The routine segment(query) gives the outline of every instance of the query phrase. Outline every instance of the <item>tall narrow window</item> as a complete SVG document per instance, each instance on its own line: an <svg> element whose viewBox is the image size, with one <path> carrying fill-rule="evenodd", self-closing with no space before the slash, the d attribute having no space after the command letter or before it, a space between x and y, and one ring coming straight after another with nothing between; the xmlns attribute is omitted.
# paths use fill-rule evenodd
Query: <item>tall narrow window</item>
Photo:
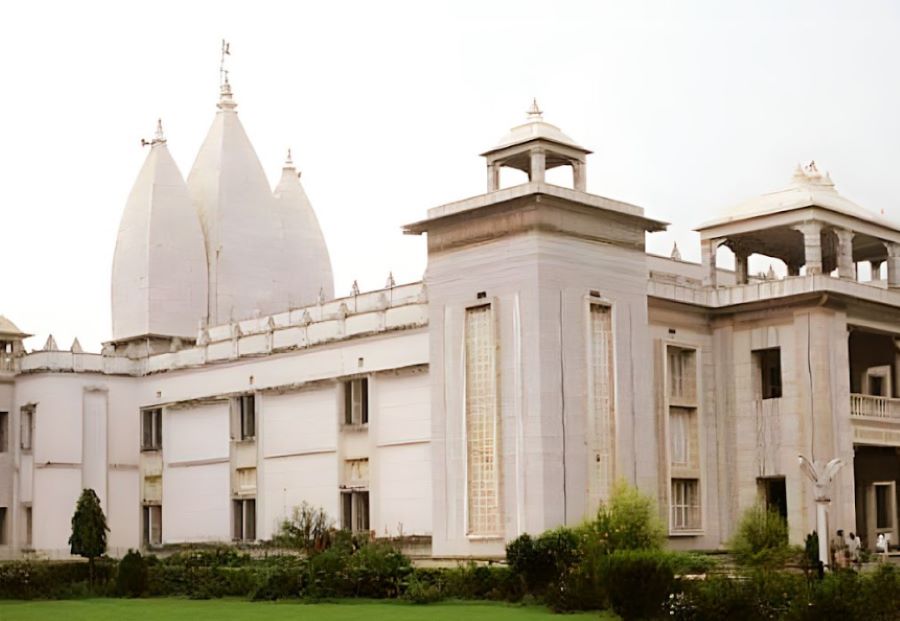
<svg viewBox="0 0 900 621"><path fill-rule="evenodd" d="M367 424L369 419L368 404L368 379L364 377L350 380L343 382L344 402L344 414L343 421L345 425L360 425Z"/></svg>
<svg viewBox="0 0 900 621"><path fill-rule="evenodd" d="M7 545L6 526L7 507L0 507L0 545Z"/></svg>
<svg viewBox="0 0 900 621"><path fill-rule="evenodd" d="M8 438L9 420L8 412L0 412L0 453L8 451Z"/></svg>
<svg viewBox="0 0 900 621"><path fill-rule="evenodd" d="M590 511L595 511L609 496L614 478L614 448L613 439L615 435L614 388L614 359L612 325L612 308L599 304L590 304L589 341L590 414L588 424L590 436L589 474L588 481Z"/></svg>
<svg viewBox="0 0 900 621"><path fill-rule="evenodd" d="M689 452L691 429L691 421L692 411L686 408L676 408L674 407L670 409L670 417L669 422L670 426L671 458L672 465L688 465L690 462L690 452Z"/></svg>
<svg viewBox="0 0 900 621"><path fill-rule="evenodd" d="M676 531L697 530L701 528L700 519L699 482L695 479L672 479L671 486L671 508L672 514L671 518L672 530Z"/></svg>
<svg viewBox="0 0 900 621"><path fill-rule="evenodd" d="M255 438L256 432L255 399L255 395L244 395L239 398L240 440L247 440Z"/></svg>
<svg viewBox="0 0 900 621"><path fill-rule="evenodd" d="M33 526L33 511L31 506L25 506L25 548L32 548Z"/></svg>
<svg viewBox="0 0 900 621"><path fill-rule="evenodd" d="M467 467L467 530L469 534L487 536L501 534L501 512L500 507L497 402L497 385L491 308L490 304L467 309L465 319L465 420Z"/></svg>
<svg viewBox="0 0 900 621"><path fill-rule="evenodd" d="M162 410L159 408L142 410L141 415L141 450L158 450L162 448Z"/></svg>
<svg viewBox="0 0 900 621"><path fill-rule="evenodd" d="M668 346L668 372L669 396L671 400L693 400L696 396L696 373L695 350L672 346Z"/></svg>
<svg viewBox="0 0 900 621"><path fill-rule="evenodd" d="M370 529L370 523L369 492L361 490L354 490L341 492L341 522L342 528L355 532L368 532Z"/></svg>
<svg viewBox="0 0 900 621"><path fill-rule="evenodd" d="M162 541L161 537L162 529L162 514L160 505L145 505L143 508L143 540L144 544L149 546L156 545L161 545Z"/></svg>
<svg viewBox="0 0 900 621"><path fill-rule="evenodd" d="M254 541L256 538L256 503L254 498L233 499L233 536L236 541Z"/></svg>
<svg viewBox="0 0 900 621"><path fill-rule="evenodd" d="M758 374L758 398L765 399L782 398L782 386L781 365L780 348L776 348L753 351L754 365Z"/></svg>
<svg viewBox="0 0 900 621"><path fill-rule="evenodd" d="M20 446L23 451L28 451L32 450L33 444L34 414L34 406L26 406L20 409Z"/></svg>

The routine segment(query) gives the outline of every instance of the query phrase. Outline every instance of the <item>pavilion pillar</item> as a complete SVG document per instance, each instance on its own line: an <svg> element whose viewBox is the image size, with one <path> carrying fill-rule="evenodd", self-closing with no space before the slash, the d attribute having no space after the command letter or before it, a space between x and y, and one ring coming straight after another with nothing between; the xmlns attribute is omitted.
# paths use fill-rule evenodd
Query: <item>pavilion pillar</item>
<svg viewBox="0 0 900 621"><path fill-rule="evenodd" d="M786 262L788 276L799 276L800 272L801 264L796 262Z"/></svg>
<svg viewBox="0 0 900 621"><path fill-rule="evenodd" d="M545 181L546 159L546 155L543 149L536 148L531 150L530 155L530 167L529 180L532 182L538 182L542 183Z"/></svg>
<svg viewBox="0 0 900 621"><path fill-rule="evenodd" d="M749 276L748 263L749 253L743 250L734 250L735 256L735 272L736 284L741 285L749 283Z"/></svg>
<svg viewBox="0 0 900 621"><path fill-rule="evenodd" d="M491 162L489 161L487 165L487 191L492 192L498 190L500 186L500 164L497 162Z"/></svg>
<svg viewBox="0 0 900 621"><path fill-rule="evenodd" d="M838 276L841 278L852 279L856 280L855 266L853 259L853 245L852 241L854 236L853 232L848 229L834 229L837 239L837 262Z"/></svg>
<svg viewBox="0 0 900 621"><path fill-rule="evenodd" d="M875 259L869 261L870 265L871 279L873 281L881 281L881 276L880 274L881 270L881 266L885 261L881 259Z"/></svg>
<svg viewBox="0 0 900 621"><path fill-rule="evenodd" d="M823 269L822 253L821 234L822 225L818 222L809 222L795 227L795 228L803 234L804 242L804 251L806 270L807 275L821 274Z"/></svg>
<svg viewBox="0 0 900 621"><path fill-rule="evenodd" d="M886 242L885 244L887 251L887 279L889 288L900 288L900 244L892 242Z"/></svg>
<svg viewBox="0 0 900 621"><path fill-rule="evenodd" d="M701 260L703 272L703 286L717 287L717 276L716 257L717 249L720 243L720 239L709 239L703 241L701 250L702 254Z"/></svg>
<svg viewBox="0 0 900 621"><path fill-rule="evenodd" d="M575 161L572 163L573 175L573 183L574 189L582 192L586 191L586 169L584 161Z"/></svg>

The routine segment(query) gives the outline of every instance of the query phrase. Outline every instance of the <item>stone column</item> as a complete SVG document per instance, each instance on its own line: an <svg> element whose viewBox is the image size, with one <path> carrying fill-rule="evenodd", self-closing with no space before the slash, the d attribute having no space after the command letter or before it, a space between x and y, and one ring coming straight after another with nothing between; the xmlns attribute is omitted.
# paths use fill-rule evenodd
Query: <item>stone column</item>
<svg viewBox="0 0 900 621"><path fill-rule="evenodd" d="M487 191L490 192L498 190L500 185L500 165L496 162L488 162L487 167Z"/></svg>
<svg viewBox="0 0 900 621"><path fill-rule="evenodd" d="M804 224L796 226L795 229L799 231L803 234L804 242L804 251L806 270L807 275L821 274L823 267L822 258L821 235L822 224L818 222L809 222Z"/></svg>
<svg viewBox="0 0 900 621"><path fill-rule="evenodd" d="M545 152L541 149L536 148L531 150L530 155L530 181L543 183L545 180L546 158Z"/></svg>
<svg viewBox="0 0 900 621"><path fill-rule="evenodd" d="M586 191L586 169L585 162L581 161L576 161L572 163L573 173L573 183L574 189L582 192Z"/></svg>
<svg viewBox="0 0 900 621"><path fill-rule="evenodd" d="M747 251L739 249L734 249L735 259L735 272L736 284L740 285L749 283L748 259L749 255Z"/></svg>
<svg viewBox="0 0 900 621"><path fill-rule="evenodd" d="M702 259L701 257L703 272L703 286L717 287L717 281L716 252L720 242L718 239L709 239L702 242Z"/></svg>
<svg viewBox="0 0 900 621"><path fill-rule="evenodd" d="M889 288L900 288L900 244L892 242L885 242L887 253L887 279Z"/></svg>
<svg viewBox="0 0 900 621"><path fill-rule="evenodd" d="M837 239L837 262L838 276L841 278L851 279L856 280L855 266L853 259L853 246L852 242L854 235L852 231L845 229L838 229L834 229Z"/></svg>

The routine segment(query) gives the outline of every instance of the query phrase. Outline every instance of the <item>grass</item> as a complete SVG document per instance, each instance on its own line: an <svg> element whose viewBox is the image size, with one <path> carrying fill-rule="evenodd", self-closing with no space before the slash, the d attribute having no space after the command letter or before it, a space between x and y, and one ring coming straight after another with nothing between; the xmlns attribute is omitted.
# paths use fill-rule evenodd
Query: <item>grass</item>
<svg viewBox="0 0 900 621"><path fill-rule="evenodd" d="M238 620L245 621L358 621L410 621L424 619L431 621L476 621L548 619L554 616L548 609L536 606L521 606L484 602L447 602L422 606L396 602L354 601L308 604L297 602L252 602L232 599L203 601L173 598L135 599L114 599L110 598L55 601L0 601L0 618L4 621L32 621L48 619L62 619L66 621L135 621L164 619L168 621ZM613 619L618 617L594 613L566 614L559 619Z"/></svg>

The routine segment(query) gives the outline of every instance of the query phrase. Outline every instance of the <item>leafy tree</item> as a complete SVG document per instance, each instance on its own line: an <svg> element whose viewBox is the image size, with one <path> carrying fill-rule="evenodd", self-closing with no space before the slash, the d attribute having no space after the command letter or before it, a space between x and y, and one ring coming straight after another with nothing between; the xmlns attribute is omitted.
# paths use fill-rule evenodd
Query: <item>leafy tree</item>
<svg viewBox="0 0 900 621"><path fill-rule="evenodd" d="M595 519L584 526L590 544L600 547L600 552L610 553L619 550L660 550L666 539L666 530L653 499L621 479L614 486L609 501L601 506Z"/></svg>
<svg viewBox="0 0 900 621"><path fill-rule="evenodd" d="M323 509L315 507L304 500L301 505L293 508L291 518L283 520L279 525L276 533L273 537L272 542L277 545L301 550L310 555L320 552L330 547L332 543L332 530L333 522Z"/></svg>
<svg viewBox="0 0 900 621"><path fill-rule="evenodd" d="M72 531L69 541L71 553L87 558L89 562L89 577L91 585L93 585L94 568L94 560L105 553L107 548L107 533L109 529L97 495L93 489L84 489L78 501L71 521Z"/></svg>
<svg viewBox="0 0 900 621"><path fill-rule="evenodd" d="M744 512L734 535L729 543L729 547L739 563L752 566L771 567L782 565L791 554L788 542L788 527L784 518L776 511L758 505L749 508Z"/></svg>

